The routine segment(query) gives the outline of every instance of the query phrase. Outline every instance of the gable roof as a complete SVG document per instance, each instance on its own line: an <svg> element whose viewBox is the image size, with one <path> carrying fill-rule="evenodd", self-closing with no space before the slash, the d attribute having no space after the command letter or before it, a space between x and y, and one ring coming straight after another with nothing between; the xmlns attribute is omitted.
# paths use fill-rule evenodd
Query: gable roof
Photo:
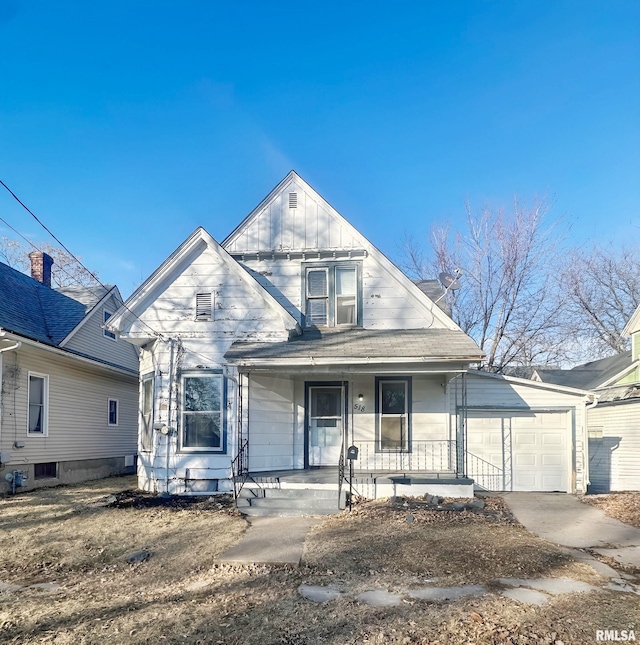
<svg viewBox="0 0 640 645"><path fill-rule="evenodd" d="M165 286L173 271L192 254L207 246L214 250L231 273L239 279L277 315L281 317L286 330L295 330L299 329L298 323L289 312L254 279L243 267L239 265L215 239L202 227L198 227L134 292L120 308L110 317L106 327L111 330L122 332L127 322L133 323L142 313L148 304L154 300L156 293ZM160 332L143 323L148 330L150 336L161 336Z"/></svg>
<svg viewBox="0 0 640 645"><path fill-rule="evenodd" d="M36 280L0 262L0 327L5 330L52 346L58 346L64 339L85 317L86 309L84 304L42 284Z"/></svg>
<svg viewBox="0 0 640 645"><path fill-rule="evenodd" d="M118 299L122 302L122 298L118 289L115 285L96 285L95 287L73 286L60 287L55 290L67 296L84 304L88 311L101 301L108 294L112 292L117 295Z"/></svg>
<svg viewBox="0 0 640 645"><path fill-rule="evenodd" d="M424 315L425 327L436 325L447 329L461 331L457 324L417 285L413 282L390 260L354 227L314 189L292 169L287 175L267 196L222 242L222 246L232 255L238 258L250 253L269 253L304 252L327 250L363 250L370 254L383 268L392 280L405 292L417 309ZM286 192L303 193L304 200L298 199L297 208L282 208Z"/></svg>
<svg viewBox="0 0 640 645"><path fill-rule="evenodd" d="M465 362L479 361L484 357L483 353L469 337L461 331L442 329L378 330L353 329L334 331L312 329L305 329L301 335L290 340L276 343L235 342L225 355L228 361L242 365L277 364L333 364L342 363L353 364L460 361Z"/></svg>
<svg viewBox="0 0 640 645"><path fill-rule="evenodd" d="M635 333L640 331L640 304L638 306L622 331L622 337L628 337Z"/></svg>
<svg viewBox="0 0 640 645"><path fill-rule="evenodd" d="M626 352L580 365L568 370L556 369L536 369L534 375L538 377L541 382L552 383L564 386L590 390L601 387L629 368L632 364L631 350Z"/></svg>

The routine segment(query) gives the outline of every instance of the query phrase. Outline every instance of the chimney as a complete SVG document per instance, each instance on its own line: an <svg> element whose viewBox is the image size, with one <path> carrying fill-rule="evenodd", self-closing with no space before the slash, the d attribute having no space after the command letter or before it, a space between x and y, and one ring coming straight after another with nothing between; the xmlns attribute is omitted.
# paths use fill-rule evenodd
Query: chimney
<svg viewBox="0 0 640 645"><path fill-rule="evenodd" d="M31 277L46 286L51 288L51 268L54 261L52 257L45 253L40 251L33 251L29 256L31 263Z"/></svg>

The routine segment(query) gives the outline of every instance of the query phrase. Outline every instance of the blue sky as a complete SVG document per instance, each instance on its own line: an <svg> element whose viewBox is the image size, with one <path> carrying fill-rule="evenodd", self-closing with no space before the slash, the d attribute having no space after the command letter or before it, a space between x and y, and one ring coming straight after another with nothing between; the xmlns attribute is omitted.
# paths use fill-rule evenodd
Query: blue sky
<svg viewBox="0 0 640 645"><path fill-rule="evenodd" d="M422 237L435 221L460 221L467 199L475 207L508 205L515 193L525 200L546 192L554 204L552 214L572 222L571 235L577 244L608 240L618 245L640 231L640 2L579 0L408 2L147 1L71 2L0 0L0 177L104 282L117 283L125 296L200 224L220 241L293 168L392 259L405 231ZM4 191L0 195L0 215L30 239L47 240L47 235ZM0 236L16 237L0 223Z"/></svg>

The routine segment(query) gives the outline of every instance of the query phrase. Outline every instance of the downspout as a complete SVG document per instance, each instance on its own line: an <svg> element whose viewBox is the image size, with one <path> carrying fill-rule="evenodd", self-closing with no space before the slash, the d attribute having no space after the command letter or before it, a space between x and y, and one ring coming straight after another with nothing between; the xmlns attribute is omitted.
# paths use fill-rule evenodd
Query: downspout
<svg viewBox="0 0 640 645"><path fill-rule="evenodd" d="M587 487L590 483L590 459L589 454L588 431L588 411L596 407L599 402L599 395L593 394L583 400L585 401L584 409L584 432L585 436L583 436L583 474L586 468L588 475L585 483ZM586 493L586 486L584 492Z"/></svg>
<svg viewBox="0 0 640 645"><path fill-rule="evenodd" d="M169 496L169 475L170 453L172 430L172 399L174 383L174 350L175 338L170 338L170 356L169 379L168 412L168 418L167 418L169 430L166 435L165 477L165 494Z"/></svg>

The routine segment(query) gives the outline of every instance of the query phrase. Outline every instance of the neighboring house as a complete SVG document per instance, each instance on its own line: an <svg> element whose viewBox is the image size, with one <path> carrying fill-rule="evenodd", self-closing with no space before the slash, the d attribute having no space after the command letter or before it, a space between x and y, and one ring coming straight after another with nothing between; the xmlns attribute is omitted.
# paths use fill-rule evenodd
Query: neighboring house
<svg viewBox="0 0 640 645"><path fill-rule="evenodd" d="M103 328L105 320L121 306L122 299L116 287L105 289L101 287L64 290L73 297L51 287L51 258L42 252L31 253L32 278L0 263L0 436L1 466L0 491L11 490L13 473L26 473L25 488L87 480L135 471L135 457L137 453L138 395L138 351Z"/></svg>
<svg viewBox="0 0 640 645"><path fill-rule="evenodd" d="M148 278L107 323L122 338L140 347L141 406L139 484L143 489L174 494L229 491L238 475L262 482L282 482L285 472L319 474L344 466L348 446L357 447L358 491L377 497L401 491L472 495L473 483L467 476L472 464L488 487L542 487L552 490L580 490L584 484L581 464L585 392L468 372L485 357L480 349L426 293L442 294L433 284L414 284L293 170L220 245L200 227ZM507 459L502 448L497 465L493 431L475 440L466 427L484 416L492 427L497 418L502 427L522 415L535 418L521 437L517 419L512 434L502 431L498 438L523 447ZM555 475L519 478L519 459L529 468L545 460L558 463ZM482 446L485 439L494 450L474 459L465 448L465 440ZM562 442L549 459L546 439L558 440Z"/></svg>
<svg viewBox="0 0 640 645"><path fill-rule="evenodd" d="M623 336L631 338L632 349L617 355L578 366L570 370L547 370L539 369L531 376L534 380L581 388L592 392L595 398L595 404L588 407L588 436L589 492L597 493L615 491L640 490L640 305L623 330Z"/></svg>

